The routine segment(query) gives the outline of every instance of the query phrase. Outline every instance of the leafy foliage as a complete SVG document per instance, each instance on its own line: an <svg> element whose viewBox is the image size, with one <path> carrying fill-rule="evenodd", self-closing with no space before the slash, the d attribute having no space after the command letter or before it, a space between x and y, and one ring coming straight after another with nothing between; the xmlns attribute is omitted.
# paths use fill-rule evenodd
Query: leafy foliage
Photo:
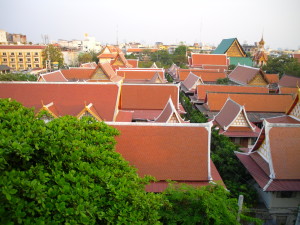
<svg viewBox="0 0 300 225"><path fill-rule="evenodd" d="M156 224L159 217L158 212L162 202L162 196L144 192L144 186L151 178L139 178L135 171L114 149L115 141L114 137L119 132L103 123L96 122L93 118L86 117L80 120L70 116L55 119L48 123L36 118L32 109L27 109L16 102L1 98L0 106L0 224L134 224Z"/></svg>
<svg viewBox="0 0 300 225"><path fill-rule="evenodd" d="M90 51L88 52L82 53L78 55L78 60L79 64L93 62L98 63L99 61L98 57L96 57L100 54L98 53L97 53L94 51Z"/></svg>
<svg viewBox="0 0 300 225"><path fill-rule="evenodd" d="M272 73L278 74L279 72L280 78L283 74L287 74L296 76L300 76L300 64L297 60L286 55L281 55L283 56L275 57L269 57L267 64L268 65L263 66L263 71L264 69L267 73L274 74Z"/></svg>
<svg viewBox="0 0 300 225"><path fill-rule="evenodd" d="M15 73L8 73L4 74L0 74L0 81L37 81L37 77L36 76L31 74Z"/></svg>
<svg viewBox="0 0 300 225"><path fill-rule="evenodd" d="M199 187L195 187L188 185L172 185L165 191L165 195L169 202L169 204L165 204L161 211L161 222L164 224L201 224L205 225L216 224L239 224L236 219L238 211L237 199L229 198L229 194L222 186L214 185ZM260 221L243 214L244 219L259 223Z"/></svg>
<svg viewBox="0 0 300 225"><path fill-rule="evenodd" d="M130 59L137 59L137 57L133 54L128 54L130 55L125 55L125 58Z"/></svg>
<svg viewBox="0 0 300 225"><path fill-rule="evenodd" d="M58 66L60 69L63 65L64 61L62 53L60 48L55 46L51 44L44 49L42 53L43 57L43 64L45 67L46 63L47 58L48 60L48 54L50 57L51 63L56 62L58 62Z"/></svg>
<svg viewBox="0 0 300 225"><path fill-rule="evenodd" d="M211 148L211 158L218 170L225 184L231 193L231 197L238 198L239 195L244 195L245 202L250 205L256 203L257 198L257 194L255 190L248 182L252 178L248 173L245 168L237 158L234 153L235 151L239 151L239 147L230 141L228 137L219 134L217 130L213 129L212 131Z"/></svg>
<svg viewBox="0 0 300 225"><path fill-rule="evenodd" d="M207 122L207 119L201 112L194 108L194 107L191 103L188 97L185 96L184 93L180 92L180 101L186 112L185 119L190 120L191 123L202 123Z"/></svg>
<svg viewBox="0 0 300 225"><path fill-rule="evenodd" d="M230 81L229 78L221 78L217 79L216 83L219 84L221 84L228 85Z"/></svg>

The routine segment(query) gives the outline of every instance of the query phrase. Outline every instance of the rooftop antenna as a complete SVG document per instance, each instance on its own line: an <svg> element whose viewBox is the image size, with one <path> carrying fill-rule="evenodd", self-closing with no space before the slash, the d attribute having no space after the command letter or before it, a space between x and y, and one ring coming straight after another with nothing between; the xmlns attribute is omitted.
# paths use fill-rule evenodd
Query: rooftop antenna
<svg viewBox="0 0 300 225"><path fill-rule="evenodd" d="M117 47L119 45L118 40L118 24L117 26L116 37Z"/></svg>

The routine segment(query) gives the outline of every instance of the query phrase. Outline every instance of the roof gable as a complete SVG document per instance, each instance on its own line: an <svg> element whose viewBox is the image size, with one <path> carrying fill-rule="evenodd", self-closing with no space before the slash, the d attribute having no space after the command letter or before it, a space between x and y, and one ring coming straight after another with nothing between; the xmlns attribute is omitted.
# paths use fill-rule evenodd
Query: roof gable
<svg viewBox="0 0 300 225"><path fill-rule="evenodd" d="M211 53L213 54L225 54L231 45L232 45L236 38L231 38L229 39L223 39L216 49Z"/></svg>
<svg viewBox="0 0 300 225"><path fill-rule="evenodd" d="M188 90L196 89L197 85L203 84L203 82L201 78L197 76L192 72L190 72L188 76L182 83L183 86Z"/></svg>
<svg viewBox="0 0 300 225"><path fill-rule="evenodd" d="M90 105L85 105L85 106L81 112L77 115L77 118L81 119L82 117L86 116L90 116L95 118L96 120L101 121L102 121L102 120L96 109L94 108L92 103L88 104Z"/></svg>
<svg viewBox="0 0 300 225"><path fill-rule="evenodd" d="M92 76L96 70L95 68L85 68L82 67L78 68L72 68L65 70L61 70L62 73L67 80L75 81L80 80L87 80L91 79Z"/></svg>
<svg viewBox="0 0 300 225"><path fill-rule="evenodd" d="M154 122L161 123L184 123L184 120L181 118L174 105L171 98L170 97L165 107L161 113L155 120Z"/></svg>
<svg viewBox="0 0 300 225"><path fill-rule="evenodd" d="M264 81L266 86L268 82L264 76L264 74L262 70L261 69L247 66L238 66L228 75L229 79L240 84L246 85L244 84L248 84L255 81L253 81L257 75L260 75L262 80L261 82ZM256 82L259 83L258 79Z"/></svg>
<svg viewBox="0 0 300 225"><path fill-rule="evenodd" d="M40 82L64 82L68 81L60 70L56 71L43 74L41 74L38 80Z"/></svg>

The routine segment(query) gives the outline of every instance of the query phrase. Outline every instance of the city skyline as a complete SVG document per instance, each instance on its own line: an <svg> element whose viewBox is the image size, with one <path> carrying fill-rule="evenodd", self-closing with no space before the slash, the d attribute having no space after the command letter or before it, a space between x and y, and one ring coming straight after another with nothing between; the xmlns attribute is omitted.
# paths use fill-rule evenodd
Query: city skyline
<svg viewBox="0 0 300 225"><path fill-rule="evenodd" d="M0 28L10 33L21 33L27 35L27 40L36 43L42 43L42 35L48 34L50 40L62 39L67 40L77 39L82 40L86 32L102 44L116 44L118 38L119 43L136 41L145 44L153 44L158 41L167 44L173 44L183 42L190 44L202 42L217 46L223 39L237 37L241 44L246 41L249 45L259 41L263 35L267 46L273 49L292 49L296 50L300 48L300 32L297 28L300 22L300 15L297 11L300 7L300 1L294 0L279 0L271 1L247 0L242 2L237 0L223 1L219 0L209 1L188 0L184 2L174 1L162 1L154 0L146 3L135 0L107 2L101 2L94 0L81 1L77 0L72 1L68 0L39 1L33 0L20 1L14 0L2 0L2 12L0 16Z"/></svg>

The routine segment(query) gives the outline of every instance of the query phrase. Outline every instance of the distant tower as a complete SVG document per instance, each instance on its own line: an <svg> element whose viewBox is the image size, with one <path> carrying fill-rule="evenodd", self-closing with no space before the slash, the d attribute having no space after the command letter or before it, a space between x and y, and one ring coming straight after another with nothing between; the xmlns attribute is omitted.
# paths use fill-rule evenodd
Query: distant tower
<svg viewBox="0 0 300 225"><path fill-rule="evenodd" d="M259 49L259 51L264 51L264 46L265 42L263 38L263 34L262 37L259 43L259 47L258 45Z"/></svg>
<svg viewBox="0 0 300 225"><path fill-rule="evenodd" d="M263 34L262 37L258 44L258 49L256 53L255 53L253 57L253 61L255 66L262 67L264 64L265 66L268 60L268 57L266 53L265 52L264 46L265 42L263 38Z"/></svg>

